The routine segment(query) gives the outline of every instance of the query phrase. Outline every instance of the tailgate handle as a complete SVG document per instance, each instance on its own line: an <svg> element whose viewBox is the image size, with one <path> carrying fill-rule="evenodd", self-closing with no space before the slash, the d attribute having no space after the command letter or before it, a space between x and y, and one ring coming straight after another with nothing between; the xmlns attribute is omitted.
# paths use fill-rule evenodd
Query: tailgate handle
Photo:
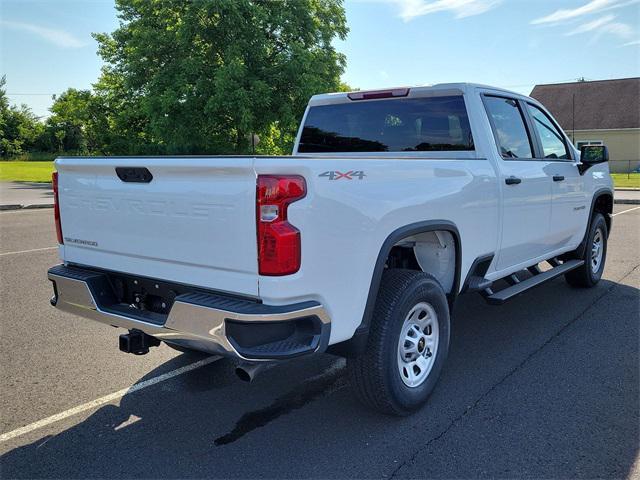
<svg viewBox="0 0 640 480"><path fill-rule="evenodd" d="M115 169L118 176L123 182L140 183L149 183L152 181L153 177L151 173L147 168L143 167L116 167Z"/></svg>

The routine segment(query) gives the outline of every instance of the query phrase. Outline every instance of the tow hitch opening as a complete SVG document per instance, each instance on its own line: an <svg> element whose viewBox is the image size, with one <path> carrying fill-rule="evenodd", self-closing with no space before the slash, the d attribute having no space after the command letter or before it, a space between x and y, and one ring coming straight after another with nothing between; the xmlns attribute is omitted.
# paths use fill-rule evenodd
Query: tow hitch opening
<svg viewBox="0 0 640 480"><path fill-rule="evenodd" d="M119 337L119 347L120 351L137 355L143 355L148 353L151 347L156 347L160 345L160 340L141 331L137 330L131 330L126 334L121 334Z"/></svg>

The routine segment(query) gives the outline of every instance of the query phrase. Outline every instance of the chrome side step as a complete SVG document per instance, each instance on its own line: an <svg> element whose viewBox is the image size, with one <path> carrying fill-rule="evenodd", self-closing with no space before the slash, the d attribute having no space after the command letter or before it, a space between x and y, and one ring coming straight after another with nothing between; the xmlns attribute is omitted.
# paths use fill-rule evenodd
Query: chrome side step
<svg viewBox="0 0 640 480"><path fill-rule="evenodd" d="M531 289L581 266L584 264L584 260L570 260L563 263L558 263L551 269L547 271L535 274L531 277L525 280L514 283L508 287L495 293L488 294L484 297L487 303L494 305L500 305L504 303L508 300Z"/></svg>

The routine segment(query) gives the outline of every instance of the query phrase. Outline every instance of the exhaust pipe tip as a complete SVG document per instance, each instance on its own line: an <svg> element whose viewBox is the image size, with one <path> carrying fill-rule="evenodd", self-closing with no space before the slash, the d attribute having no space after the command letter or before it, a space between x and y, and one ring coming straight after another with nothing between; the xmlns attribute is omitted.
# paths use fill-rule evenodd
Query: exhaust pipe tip
<svg viewBox="0 0 640 480"><path fill-rule="evenodd" d="M252 363L243 362L237 365L235 369L235 372L239 379L246 382L251 382L263 371L267 369L274 364L270 362Z"/></svg>
<svg viewBox="0 0 640 480"><path fill-rule="evenodd" d="M252 378L251 376L244 368L240 367L236 367L235 372L238 378L243 381L246 382L251 382Z"/></svg>

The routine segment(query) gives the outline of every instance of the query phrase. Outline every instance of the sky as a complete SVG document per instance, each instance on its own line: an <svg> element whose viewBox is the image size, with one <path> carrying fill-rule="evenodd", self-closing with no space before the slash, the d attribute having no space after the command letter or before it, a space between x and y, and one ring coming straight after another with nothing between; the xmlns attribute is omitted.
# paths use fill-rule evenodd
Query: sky
<svg viewBox="0 0 640 480"><path fill-rule="evenodd" d="M528 94L535 84L574 81L579 78L591 80L640 76L640 0L346 0L345 7L350 32L345 41L335 41L336 48L347 56L347 68L342 80L354 88L366 89L454 82L476 82L501 87ZM0 0L0 74L7 77L6 89L11 103L28 105L38 116L47 117L53 94L58 94L70 87L88 89L98 78L102 63L96 52L97 45L91 36L91 32L112 32L119 24L113 0Z"/></svg>

